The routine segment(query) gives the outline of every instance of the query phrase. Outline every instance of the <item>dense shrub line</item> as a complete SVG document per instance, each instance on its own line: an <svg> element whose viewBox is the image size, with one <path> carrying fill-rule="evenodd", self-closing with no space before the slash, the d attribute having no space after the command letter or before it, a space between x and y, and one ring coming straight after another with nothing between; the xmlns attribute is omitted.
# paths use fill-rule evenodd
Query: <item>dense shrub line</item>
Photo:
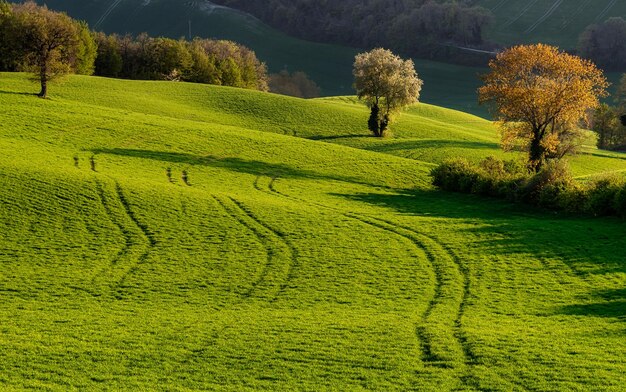
<svg viewBox="0 0 626 392"><path fill-rule="evenodd" d="M196 38L192 41L178 40L160 37L155 38L143 33L136 37L130 36L107 35L103 33L94 33L98 49L95 64L95 76L116 77L131 79L168 80L230 86L268 91L268 76L265 64L260 62L253 51L242 45L231 41Z"/></svg>
<svg viewBox="0 0 626 392"><path fill-rule="evenodd" d="M615 176L599 178L587 183L575 181L564 163L549 162L543 169L536 173L529 173L524 164L516 161L504 161L493 157L489 157L478 164L474 164L462 158L449 160L439 165L430 172L434 185L444 190L502 198L515 202L521 202L549 209L603 216L613 215L626 217L626 180Z"/></svg>
<svg viewBox="0 0 626 392"><path fill-rule="evenodd" d="M196 38L192 41L150 37L146 34L119 36L90 31L86 23L77 21L62 13L50 10L31 1L20 3L9 3L5 0L0 0L0 72L25 71L42 75L42 84L63 74L72 73L131 79L183 81L245 88L265 91L269 89L266 65L257 58L255 52L244 46L231 41Z"/></svg>

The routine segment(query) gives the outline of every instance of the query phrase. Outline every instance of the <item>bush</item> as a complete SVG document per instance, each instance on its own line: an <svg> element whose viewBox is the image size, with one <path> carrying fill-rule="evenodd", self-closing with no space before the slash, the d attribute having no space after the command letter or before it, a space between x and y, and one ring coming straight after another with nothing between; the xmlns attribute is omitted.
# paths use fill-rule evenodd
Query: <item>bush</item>
<svg viewBox="0 0 626 392"><path fill-rule="evenodd" d="M522 202L549 209L591 214L596 216L619 215L626 217L626 185L623 179L616 177L599 178L587 185L580 184L573 179L566 164L562 162L550 162L538 173L530 174L522 163L517 161L503 161L494 157L488 157L478 164L473 164L464 159L448 160L432 170L433 184L444 190L503 198L513 201Z"/></svg>
<svg viewBox="0 0 626 392"><path fill-rule="evenodd" d="M615 198L613 203L613 207L617 214L621 216L626 218L626 183L619 191L615 196Z"/></svg>
<svg viewBox="0 0 626 392"><path fill-rule="evenodd" d="M593 182L589 189L587 199L585 205L585 211L597 215L617 215L617 211L615 201L619 192L621 191L624 186L624 182L622 179L615 177L605 177L597 180Z"/></svg>

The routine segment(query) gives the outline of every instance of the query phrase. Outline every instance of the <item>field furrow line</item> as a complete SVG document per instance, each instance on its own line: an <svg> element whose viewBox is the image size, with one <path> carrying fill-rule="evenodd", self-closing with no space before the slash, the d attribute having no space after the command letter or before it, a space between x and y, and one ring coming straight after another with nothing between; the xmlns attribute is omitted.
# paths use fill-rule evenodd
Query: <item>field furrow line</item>
<svg viewBox="0 0 626 392"><path fill-rule="evenodd" d="M354 213L348 213L326 205L309 201L286 194L276 189L275 184L277 178L272 178L268 185L269 192L279 196L294 200L299 203L305 203L336 212L338 214L401 237L425 253L435 278L435 285L433 297L429 301L420 324L416 326L416 337L420 342L423 362L429 365L441 367L454 367L459 364L458 358L462 358L461 365L467 364L472 359L471 352L467 347L467 342L462 339L459 331L462 305L469 294L463 294L451 284L458 280L456 264L450 262L450 255L446 263L445 252L437 251L433 249L433 244L438 244L428 237L411 229L404 228L392 222ZM469 292L469 283L465 283L465 278L462 290ZM451 312L447 311L452 307L455 311ZM441 331L450 331L447 335ZM260 188L258 180L256 187ZM433 241L432 245L426 242Z"/></svg>
<svg viewBox="0 0 626 392"><path fill-rule="evenodd" d="M571 23L573 19L579 15L591 2L593 0L584 0L576 9L567 19L561 26L560 31L562 31Z"/></svg>
<svg viewBox="0 0 626 392"><path fill-rule="evenodd" d="M532 32L548 18L559 8L563 1L564 0L556 0L550 8L536 21L524 31L524 34L528 34Z"/></svg>
<svg viewBox="0 0 626 392"><path fill-rule="evenodd" d="M505 4L507 3L507 0L500 0L500 2L496 4L492 9L491 7L491 11L494 12L500 8Z"/></svg>
<svg viewBox="0 0 626 392"><path fill-rule="evenodd" d="M596 22L596 23L601 21L608 13L613 7L617 2L617 0L611 0L607 5L595 19L594 21Z"/></svg>
<svg viewBox="0 0 626 392"><path fill-rule="evenodd" d="M212 195L214 199L230 217L253 233L265 248L267 256L266 262L260 274L243 296L247 298L260 298L270 302L274 302L287 287L288 283L292 276L295 257L293 249L281 236L278 232L252 214L238 201L231 197Z"/></svg>
<svg viewBox="0 0 626 392"><path fill-rule="evenodd" d="M116 281L115 277L115 269L119 267L125 258L132 258L133 234L119 218L115 213L113 207L109 204L112 202L106 194L103 183L97 181L96 186L98 197L109 219L118 229L124 235L124 246L113 256L108 265L101 268L96 273L91 279L89 291L94 295L102 295L102 292L93 292L94 289L98 290L98 288L105 287L110 288L111 283Z"/></svg>
<svg viewBox="0 0 626 392"><path fill-rule="evenodd" d="M463 293L461 301L458 308L458 312L455 321L457 338L461 343L466 361L469 364L474 364L477 362L477 358L468 342L467 336L463 332L463 319L471 294L471 287L470 270L466 263L463 262L456 252L447 244L443 242L435 236L431 234L417 232L413 229L400 225L398 226L406 230L413 231L416 235L420 235L429 239L444 251L457 267L463 279ZM393 223L379 218L375 218L383 221Z"/></svg>
<svg viewBox="0 0 626 392"><path fill-rule="evenodd" d="M119 201L123 207L123 211L133 224L137 228L143 243L143 250L134 263L129 268L125 270L120 280L114 285L114 289L119 289L124 283L127 277L136 271L140 265L146 261L150 253L157 243L156 239L153 234L149 231L148 227L139 220L136 215L120 184L116 181L115 186L116 194Z"/></svg>
<svg viewBox="0 0 626 392"><path fill-rule="evenodd" d="M513 18L506 22L503 26L504 27L508 27L510 26L525 15L538 1L539 0L532 0L532 1L528 3L517 16Z"/></svg>
<svg viewBox="0 0 626 392"><path fill-rule="evenodd" d="M94 25L94 29L98 29L100 26L113 11L122 1L123 0L115 0L111 5L103 14L99 19Z"/></svg>

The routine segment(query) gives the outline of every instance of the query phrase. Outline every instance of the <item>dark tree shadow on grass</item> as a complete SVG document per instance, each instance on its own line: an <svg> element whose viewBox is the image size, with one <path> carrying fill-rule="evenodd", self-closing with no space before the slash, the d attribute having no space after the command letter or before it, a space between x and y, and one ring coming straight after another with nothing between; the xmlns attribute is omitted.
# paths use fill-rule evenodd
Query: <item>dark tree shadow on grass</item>
<svg viewBox="0 0 626 392"><path fill-rule="evenodd" d="M286 178L313 179L323 179L355 183L372 186L376 186L376 184L365 183L361 179L345 176L321 174L315 171L297 168L286 164L264 162L233 157L217 157L209 155L202 156L184 153L156 151L149 150L129 149L113 148L115 149L95 149L91 151L95 154L106 154L127 157L146 159L170 163L219 168L241 173L256 175L262 175Z"/></svg>
<svg viewBox="0 0 626 392"><path fill-rule="evenodd" d="M599 317L616 318L626 322L626 289L617 289L611 290L598 291L594 293L594 297L603 300L594 303L588 304L571 305L560 308L558 313L568 315L577 315L595 317Z"/></svg>
<svg viewBox="0 0 626 392"><path fill-rule="evenodd" d="M22 92L10 91L0 90L0 94L7 95L14 95L29 96L33 96L38 97L38 95L37 93L29 92Z"/></svg>
<svg viewBox="0 0 626 392"><path fill-rule="evenodd" d="M342 140L340 139L352 139L365 138L363 139L375 138L375 136L370 134L364 134L366 133L362 134L356 134L342 135L320 136L311 136L307 137L307 139L317 141Z"/></svg>
<svg viewBox="0 0 626 392"><path fill-rule="evenodd" d="M490 149L499 150L499 144L497 143L474 141L450 140L434 140L430 139L420 140L411 139L411 140L394 139L392 142L386 143L382 143L378 145L364 147L368 150L379 152L386 152L404 150L437 149L461 148L462 149Z"/></svg>
<svg viewBox="0 0 626 392"><path fill-rule="evenodd" d="M335 195L355 201L378 206L406 216L427 216L437 218L457 219L470 223L465 230L473 240L474 244L490 254L509 255L521 254L550 264L550 259L558 259L578 275L597 274L626 273L625 239L626 221L615 218L597 218L555 212L493 198L433 190L394 193L341 194Z"/></svg>

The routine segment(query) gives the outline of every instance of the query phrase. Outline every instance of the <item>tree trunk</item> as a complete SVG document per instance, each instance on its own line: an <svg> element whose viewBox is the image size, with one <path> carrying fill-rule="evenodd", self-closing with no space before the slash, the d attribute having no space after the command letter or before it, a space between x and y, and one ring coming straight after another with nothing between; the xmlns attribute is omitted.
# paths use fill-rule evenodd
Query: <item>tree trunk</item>
<svg viewBox="0 0 626 392"><path fill-rule="evenodd" d="M45 63L41 65L40 70L40 74L41 90L38 96L42 98L47 98L47 86L48 80L47 63L46 65Z"/></svg>
<svg viewBox="0 0 626 392"><path fill-rule="evenodd" d="M380 130L380 128L378 118L380 109L377 103L373 103L370 116L368 120L368 127L371 132L377 137L383 136Z"/></svg>
<svg viewBox="0 0 626 392"><path fill-rule="evenodd" d="M379 126L379 136L382 137L384 136L386 130L387 130L389 123L389 115L387 114L386 113L380 121Z"/></svg>
<svg viewBox="0 0 626 392"><path fill-rule="evenodd" d="M545 154L544 148L541 144L540 132L539 134L539 130L533 131L533 139L532 139L529 151L529 169L534 172L538 172L544 164Z"/></svg>

